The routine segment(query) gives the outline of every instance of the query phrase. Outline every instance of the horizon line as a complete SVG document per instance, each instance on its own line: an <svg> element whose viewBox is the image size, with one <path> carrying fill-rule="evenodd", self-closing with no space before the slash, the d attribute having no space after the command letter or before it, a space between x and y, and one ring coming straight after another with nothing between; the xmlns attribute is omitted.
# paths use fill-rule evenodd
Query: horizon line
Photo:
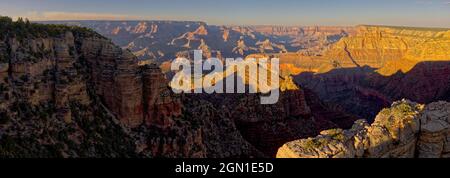
<svg viewBox="0 0 450 178"><path fill-rule="evenodd" d="M312 25L294 25L272 24L221 24L209 23L205 21L197 20L173 20L151 19L87 19L79 20L73 19L59 20L55 20L49 19L51 20L30 20L30 22L87 22L142 22L184 22L203 23L209 26L224 26L241 27L264 26L287 27L339 27L343 28L348 27L371 26L376 27L392 27L415 28L430 28L435 29L450 30L450 26L448 27L432 26L422 26L400 25L377 24L366 24L344 25L326 25L322 24L320 25L316 24Z"/></svg>

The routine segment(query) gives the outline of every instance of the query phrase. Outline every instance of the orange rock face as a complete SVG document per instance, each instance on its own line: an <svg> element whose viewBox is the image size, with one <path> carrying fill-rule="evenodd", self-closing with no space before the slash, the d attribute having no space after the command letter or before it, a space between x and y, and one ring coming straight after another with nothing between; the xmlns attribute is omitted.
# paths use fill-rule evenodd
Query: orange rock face
<svg viewBox="0 0 450 178"><path fill-rule="evenodd" d="M143 123L143 116L142 77L139 73L139 70L136 59L131 53L124 51L110 43L108 43L104 40L94 39L87 39L82 42L81 50L81 54L86 60L90 66L94 85L97 94L104 100L105 104L118 118L121 122L130 127L135 127Z"/></svg>
<svg viewBox="0 0 450 178"><path fill-rule="evenodd" d="M320 56L297 56L292 54L280 55L281 62L295 65L286 69L293 72L300 71L299 75L295 78L302 86L312 89L324 101L334 103L339 105L349 112L370 120L384 107L396 100L406 98L418 102L426 103L438 100L448 100L449 84L450 80L449 76L450 46L449 29L443 29L370 26L360 26L355 34L343 38L332 46Z"/></svg>
<svg viewBox="0 0 450 178"><path fill-rule="evenodd" d="M133 128L145 123L159 125L162 127L166 127L170 126L170 121L169 117L180 114L181 106L180 102L175 99L171 98L171 92L168 87L166 79L159 68L155 66L144 66L142 72L135 57L130 53L112 45L104 45L104 42L97 42L92 40L84 42L82 48L83 54L87 60L92 66L92 71L93 81L96 85L96 89L98 93L104 100L107 106L112 112L116 114L121 122ZM92 51L99 51L98 53Z"/></svg>
<svg viewBox="0 0 450 178"><path fill-rule="evenodd" d="M208 35L208 32L205 26L206 25L201 25L198 29L193 32L194 34L201 35Z"/></svg>

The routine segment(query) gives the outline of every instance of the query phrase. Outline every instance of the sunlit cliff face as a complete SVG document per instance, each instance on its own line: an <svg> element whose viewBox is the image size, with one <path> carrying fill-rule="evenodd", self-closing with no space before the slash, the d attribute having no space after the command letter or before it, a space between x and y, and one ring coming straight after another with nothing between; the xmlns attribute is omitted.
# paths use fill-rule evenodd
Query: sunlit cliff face
<svg viewBox="0 0 450 178"><path fill-rule="evenodd" d="M412 69L417 63L428 61L450 61L450 29L428 28L392 27L376 26L359 26L356 34L343 38L326 50L323 55L313 56L307 56L296 54L279 54L281 66L284 62L284 69L295 75L304 72L325 73L337 68L357 68L367 66L371 68L375 68L378 73L384 76L389 76L399 72L406 73Z"/></svg>

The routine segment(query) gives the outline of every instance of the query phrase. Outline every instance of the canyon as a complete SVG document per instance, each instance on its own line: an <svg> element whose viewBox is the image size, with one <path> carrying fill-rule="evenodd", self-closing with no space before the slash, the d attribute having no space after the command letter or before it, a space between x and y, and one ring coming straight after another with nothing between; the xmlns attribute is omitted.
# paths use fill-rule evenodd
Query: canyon
<svg viewBox="0 0 450 178"><path fill-rule="evenodd" d="M230 158L291 157L448 157L448 124L450 93L450 30L444 29L374 26L338 27L223 26L208 25L202 22L158 21L74 21L29 23L21 21L16 22L2 16L0 25L0 157L99 157ZM169 85L167 69L168 62L178 56L190 57L191 50L202 49L204 57L244 57L259 56L280 58L280 75L281 95L278 103L271 105L260 105L260 94L174 94Z"/></svg>
<svg viewBox="0 0 450 178"><path fill-rule="evenodd" d="M340 105L348 112L366 119L374 118L381 109L388 106L393 102L404 98L421 103L429 103L440 100L449 101L448 95L450 91L450 62L450 30L443 29L416 28L373 26L360 26L356 34L342 39L334 45L321 57L312 59L298 66L303 71L294 77L299 84L316 92L322 100Z"/></svg>
<svg viewBox="0 0 450 178"><path fill-rule="evenodd" d="M49 22L39 22L49 24L61 24L85 27L92 29L110 39L116 44L122 47L131 50L140 60L150 60L159 64L166 61L171 61L177 56L184 56L189 55L189 51L197 49L201 49L206 58L213 57L221 58L224 57L241 57L256 53L262 53L299 52L307 54L319 54L341 38L356 33L355 28L351 27L298 27L294 26L290 27L278 26L227 26L209 25L203 22L175 21L51 21Z"/></svg>
<svg viewBox="0 0 450 178"><path fill-rule="evenodd" d="M233 100L231 96L212 96L217 98L212 99L207 96L177 95L171 92L167 79L159 67L154 64L138 65L138 59L128 50L124 50L113 44L110 40L87 28L71 26L35 24L21 21L15 22L4 16L1 22L2 35L0 44L1 56L1 108L0 156L5 157L190 157L194 158L209 157L271 157L275 155L277 148L286 142L301 137L317 134L316 127L340 126L326 120L314 121L303 90L282 93L282 101L275 105L261 106L257 95L237 95ZM252 141L251 137L259 136L251 129L263 129L269 133ZM324 107L318 102L317 107Z"/></svg>

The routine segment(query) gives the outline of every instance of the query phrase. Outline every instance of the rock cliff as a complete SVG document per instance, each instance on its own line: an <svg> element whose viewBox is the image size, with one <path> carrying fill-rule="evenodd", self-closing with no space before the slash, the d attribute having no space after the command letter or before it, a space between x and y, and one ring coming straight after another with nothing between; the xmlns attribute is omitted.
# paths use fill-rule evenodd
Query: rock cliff
<svg viewBox="0 0 450 178"><path fill-rule="evenodd" d="M448 29L438 29L403 27L365 26L359 26L357 33L343 38L335 44L321 56L309 57L294 55L280 55L281 61L293 65L285 68L295 75L295 73L300 74L294 77L299 84L316 92L322 101L342 106L346 111L367 119L373 118L382 108L387 106L394 101L404 98L421 103L428 103L439 100L448 100L450 77L450 62L450 41Z"/></svg>
<svg viewBox="0 0 450 178"><path fill-rule="evenodd" d="M1 78L0 87L0 156L5 157L204 157L212 150L204 145L213 141L202 137L202 131L205 126L200 124L194 125L197 121L192 118L182 120L183 116L191 115L195 112L183 108L180 97L173 94L168 86L164 75L159 68L153 65L138 66L137 59L132 53L115 45L109 40L90 30L79 27L34 24L22 21L14 22L5 16L0 18L0 35L0 74ZM217 152L216 157L225 157ZM238 156L246 154L239 151ZM257 155L257 153L249 153L246 155ZM138 28L136 33L144 29Z"/></svg>
<svg viewBox="0 0 450 178"><path fill-rule="evenodd" d="M391 75L388 71L397 72L396 66L390 66L391 62L405 59L419 62L424 61L437 61L448 60L450 56L450 29L444 29L420 28L373 26L359 26L355 35L344 38L332 46L326 55L328 59L335 59L343 67L356 67L369 66L375 68L382 68L385 75Z"/></svg>
<svg viewBox="0 0 450 178"><path fill-rule="evenodd" d="M209 25L203 22L175 21L69 21L71 22L64 21L60 22L44 22L46 23L76 25L90 28L111 39L115 43L122 47L130 49L139 59L155 61L161 63L174 59L178 52L187 51L197 49L204 49L204 54L212 54L219 53L225 57L243 57L250 54L262 52L265 53L298 52L308 55L316 55L320 54L341 38L355 33L355 27L294 27L272 26L223 26ZM206 43L208 47L207 51L204 48ZM218 55L212 55L213 58Z"/></svg>
<svg viewBox="0 0 450 178"><path fill-rule="evenodd" d="M287 91L280 96L282 101L275 105L261 106L258 95L176 95L170 91L166 77L157 66L153 64L139 66L137 58L129 51L121 49L109 40L90 30L79 27L35 24L23 22L14 22L10 19L1 17L0 26L0 77L0 156L5 157L191 157L195 158L210 157L216 158L231 157L270 157L275 155L276 149L284 143L300 137L315 135L318 127L307 102L307 96L291 80L283 85ZM146 23L141 23L132 33L140 33L145 30ZM321 122L320 128L330 128L334 126L342 126L331 122L325 125ZM198 28L197 33L206 36L205 28ZM158 27L152 27L155 32Z"/></svg>
<svg viewBox="0 0 450 178"><path fill-rule="evenodd" d="M369 114L386 105L394 98L403 97L423 99L430 102L438 98L448 99L448 64L424 63L424 67L414 68L406 74L397 73L391 78L387 78L371 68L358 67L348 77L347 72L327 76L313 75L302 76L312 80L304 85L314 90L298 86L290 76L299 72L320 71L325 68L317 64L326 56L325 52L336 55L341 42L330 49L319 49L320 53L274 54L269 55L292 57L287 61L282 62L281 87L282 91L279 103L272 105L259 105L259 94L231 94L199 95L189 94L177 95L172 92L161 69L154 64L139 65L138 59L130 51L121 49L109 40L93 31L80 27L34 24L22 21L17 22L1 17L0 22L0 157L192 157L196 158L211 157L215 158L234 157L273 157L281 144L295 145L297 139L317 135L320 130L332 128L349 128L357 118L342 111L352 107ZM108 34L121 38L118 42L126 46L139 48L145 44L134 39L146 39L170 47L162 49L157 45L144 47L139 53L170 57L171 53L179 55L185 54L178 44L208 50L207 55L222 54L214 49L222 48L210 40L217 38L226 42L227 49L234 54L242 55L250 51L291 49L290 45L283 46L280 41L265 34L272 34L280 38L294 34L294 29L280 29L264 30L253 27L211 27L203 23L191 22L143 22L130 25L118 25ZM441 114L442 108L449 108L445 103L430 104L426 107L407 101L393 105L393 109L382 112L376 122L381 126L387 120L395 120L394 125L390 124L383 129L373 128L360 121L350 131L336 130L322 133L347 143L358 133L362 139L376 138L365 142L354 155L385 156L417 154L446 156L448 151L446 146L447 126L442 122L449 112ZM295 33L309 35L314 39L328 37L326 46L334 44L338 38L354 34L341 29L304 28ZM343 101L346 105L334 105L319 99L329 93L337 94L335 100ZM423 44L436 39L441 46L440 37L448 37L447 33L424 34ZM421 119L425 112L430 114L429 118L441 118L441 121ZM427 56L414 52L402 52L403 56ZM426 81L430 75L440 82L436 85ZM425 126L415 127L410 124L418 119ZM354 53L359 47L347 47L342 50ZM347 65L338 61L331 66L338 68ZM396 32L406 36L417 34L407 31ZM395 153L380 151L386 149L395 149ZM431 55L437 59L446 53ZM381 145L373 149L364 146L368 144L372 146ZM381 139L371 135L366 133L379 134ZM346 149L348 145L342 144L339 149ZM293 155L288 148L285 155ZM168 44L176 37L182 37L173 41L173 45ZM378 144L380 140L387 141L386 144ZM420 137L410 137L418 132ZM408 61L420 61L413 57ZM349 95L338 94L349 91ZM378 39L369 43L377 44ZM353 155L351 151L343 155ZM102 28L101 23L94 27ZM237 49L232 51L237 42ZM437 127L443 125L443 130Z"/></svg>
<svg viewBox="0 0 450 178"><path fill-rule="evenodd" d="M418 104L407 100L403 100L392 104L391 108L383 109L377 116L374 122L370 125L364 120L356 121L352 128L348 130L336 129L322 131L319 136L312 138L298 140L285 144L278 150L277 157L282 158L389 158L412 158L416 157L425 158L443 158L450 156L449 142L450 103L444 102L436 102L426 105Z"/></svg>
<svg viewBox="0 0 450 178"><path fill-rule="evenodd" d="M94 32L83 28L78 28L33 24L24 21L12 22L9 18L1 17L0 25L1 63L1 71L0 130L0 155L6 157L135 157L133 140L119 123L127 125L136 120L137 116L135 110L120 110L126 107L118 102L120 98L102 98L106 95L121 97L125 94L125 88L111 85L125 75L127 68L122 66L134 58L125 57L127 53L123 52L108 40ZM105 100L110 109L104 106L101 100ZM106 80L106 73L111 73L110 79ZM123 114L130 114L130 119L125 118ZM116 136L123 139L111 139ZM138 85L131 82L131 86Z"/></svg>

